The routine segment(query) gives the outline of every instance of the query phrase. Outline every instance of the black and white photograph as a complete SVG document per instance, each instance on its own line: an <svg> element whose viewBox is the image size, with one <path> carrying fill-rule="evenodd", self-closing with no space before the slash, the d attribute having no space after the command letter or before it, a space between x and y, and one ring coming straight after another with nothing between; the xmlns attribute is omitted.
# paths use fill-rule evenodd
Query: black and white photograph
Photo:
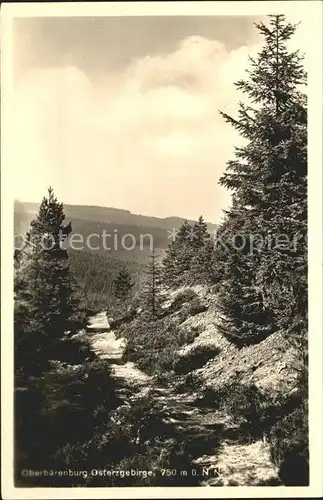
<svg viewBox="0 0 323 500"><path fill-rule="evenodd" d="M2 246L9 258L2 260L3 413L7 416L1 435L7 449L5 478L12 490L3 491L3 498L82 498L102 498L142 498L309 497L322 495L322 453L319 447L322 436L322 328L321 324L322 276L321 200L322 150L320 123L322 103L322 64L320 53L322 2L232 2L155 2L131 3L101 4L63 4L3 4L2 15Z"/></svg>

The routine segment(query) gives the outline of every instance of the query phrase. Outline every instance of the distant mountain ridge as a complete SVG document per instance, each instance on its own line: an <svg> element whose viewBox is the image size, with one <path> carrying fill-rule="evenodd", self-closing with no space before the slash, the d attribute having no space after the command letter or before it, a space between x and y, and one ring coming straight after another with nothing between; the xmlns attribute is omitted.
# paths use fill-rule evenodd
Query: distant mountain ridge
<svg viewBox="0 0 323 500"><path fill-rule="evenodd" d="M76 219L87 221L121 225L126 225L149 228L174 229L178 229L185 219L192 224L195 221L176 216L163 218L134 214L129 210L110 207L106 207L85 205L76 205L64 204L64 209L67 220ZM15 215L21 214L25 215L24 219L32 220L38 211L39 205L36 203L15 201ZM211 232L218 228L216 224L208 222L208 228Z"/></svg>

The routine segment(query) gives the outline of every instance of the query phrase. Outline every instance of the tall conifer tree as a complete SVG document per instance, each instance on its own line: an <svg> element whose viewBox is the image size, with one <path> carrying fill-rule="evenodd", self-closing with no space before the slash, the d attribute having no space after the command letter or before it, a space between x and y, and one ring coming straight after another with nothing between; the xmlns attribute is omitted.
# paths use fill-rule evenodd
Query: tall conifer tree
<svg viewBox="0 0 323 500"><path fill-rule="evenodd" d="M306 128L307 124L306 99L301 90L306 78L300 53L288 51L288 42L297 27L287 23L283 15L269 16L269 24L259 23L257 27L264 40L264 47L255 59L250 58L251 66L248 72L249 79L236 82L236 87L249 97L250 105L239 104L238 119L222 113L224 119L234 127L247 142L235 150L235 159L228 162L227 170L219 181L233 192L235 220L239 222L233 226L247 238L244 248L234 259L228 251L228 261L232 260L231 265L226 268L226 282L234 280L242 264L248 276L249 284L235 292L232 286L220 298L220 307L227 312L225 322L235 321L235 312L229 311L231 302L238 303L244 321L244 314L256 307L254 329L255 336L259 330L259 340L263 339L261 323L265 325L268 310L273 320L272 329L287 325L295 314L295 308L303 319L302 324L306 324L306 202L307 149ZM251 239L257 234L261 235L260 242L250 251ZM281 235L285 235L285 249L280 245L272 245ZM239 340L243 339L245 333L241 330L235 333ZM300 235L296 249L294 243L296 232Z"/></svg>
<svg viewBox="0 0 323 500"><path fill-rule="evenodd" d="M190 267L191 283L212 283L215 281L214 264L214 259L215 255L214 248L214 240L208 231L207 224L201 215L193 227L193 237L192 241L193 255Z"/></svg>
<svg viewBox="0 0 323 500"><path fill-rule="evenodd" d="M175 237L166 251L166 255L163 261L163 273L164 281L166 286L179 286L188 283L191 264L194 254L194 249L193 245L194 237L194 228L186 221L184 221L177 232Z"/></svg>
<svg viewBox="0 0 323 500"><path fill-rule="evenodd" d="M161 267L156 255L154 247L149 257L149 262L145 266L145 279L141 295L142 295L144 309L148 318L153 321L157 320L160 316L161 308L161 290L162 284Z"/></svg>
<svg viewBox="0 0 323 500"><path fill-rule="evenodd" d="M67 250L64 241L71 231L71 224L64 225L65 216L62 203L59 203L52 189L48 189L48 197L43 197L36 220L32 221L25 248L16 254L16 260L17 264L15 282L15 321L16 325L15 338L16 359L17 365L24 360L27 364L32 360L35 365L39 362L40 366L49 360L59 342L66 334L75 332L81 325L73 317L78 305L74 295L69 272L69 263ZM23 311L28 311L27 316Z"/></svg>
<svg viewBox="0 0 323 500"><path fill-rule="evenodd" d="M129 297L131 293L132 288L134 284L133 283L129 272L126 266L122 265L117 275L113 281L113 288L114 296L119 300L126 301Z"/></svg>

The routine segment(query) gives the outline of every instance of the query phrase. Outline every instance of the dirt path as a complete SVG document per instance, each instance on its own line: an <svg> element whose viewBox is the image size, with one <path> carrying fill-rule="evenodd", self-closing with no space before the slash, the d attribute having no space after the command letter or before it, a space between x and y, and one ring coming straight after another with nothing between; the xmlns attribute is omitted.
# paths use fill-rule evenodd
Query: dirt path
<svg viewBox="0 0 323 500"><path fill-rule="evenodd" d="M161 408L167 411L169 422L175 425L179 434L185 435L188 440L199 442L198 446L206 449L193 461L211 472L209 477L204 480L203 485L216 486L233 484L243 486L257 485L261 481L269 480L277 477L277 471L269 459L269 449L261 441L247 445L239 444L233 439L228 439L227 436L232 429L232 423L227 415L221 414L213 408L204 409L196 406L196 394L187 393L177 394L173 386L161 387L156 384L154 379L136 367L135 363L122 361L122 356L125 345L125 339L117 338L109 325L106 314L102 312L91 318L87 337L94 351L99 358L109 360L115 377L126 380L136 390L131 399L134 401L148 391ZM220 436L223 443L217 453L213 444Z"/></svg>
<svg viewBox="0 0 323 500"><path fill-rule="evenodd" d="M97 315L92 318L88 327L89 334L88 337L92 348L99 358L109 360L115 377L126 379L134 385L139 385L148 384L151 379L152 378L136 367L133 362L122 362L122 356L125 345L125 341L121 338L117 339L113 331L111 330L105 313L104 312Z"/></svg>

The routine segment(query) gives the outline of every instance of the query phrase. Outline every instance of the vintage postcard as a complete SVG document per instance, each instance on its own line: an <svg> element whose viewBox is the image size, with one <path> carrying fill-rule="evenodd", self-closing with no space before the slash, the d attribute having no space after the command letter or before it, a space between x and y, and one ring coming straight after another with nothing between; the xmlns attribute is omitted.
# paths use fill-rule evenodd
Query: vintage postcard
<svg viewBox="0 0 323 500"><path fill-rule="evenodd" d="M2 494L4 499L83 498L274 498L321 497L322 486L322 3L318 1L272 2L209 2L3 3L1 8L2 176Z"/></svg>

